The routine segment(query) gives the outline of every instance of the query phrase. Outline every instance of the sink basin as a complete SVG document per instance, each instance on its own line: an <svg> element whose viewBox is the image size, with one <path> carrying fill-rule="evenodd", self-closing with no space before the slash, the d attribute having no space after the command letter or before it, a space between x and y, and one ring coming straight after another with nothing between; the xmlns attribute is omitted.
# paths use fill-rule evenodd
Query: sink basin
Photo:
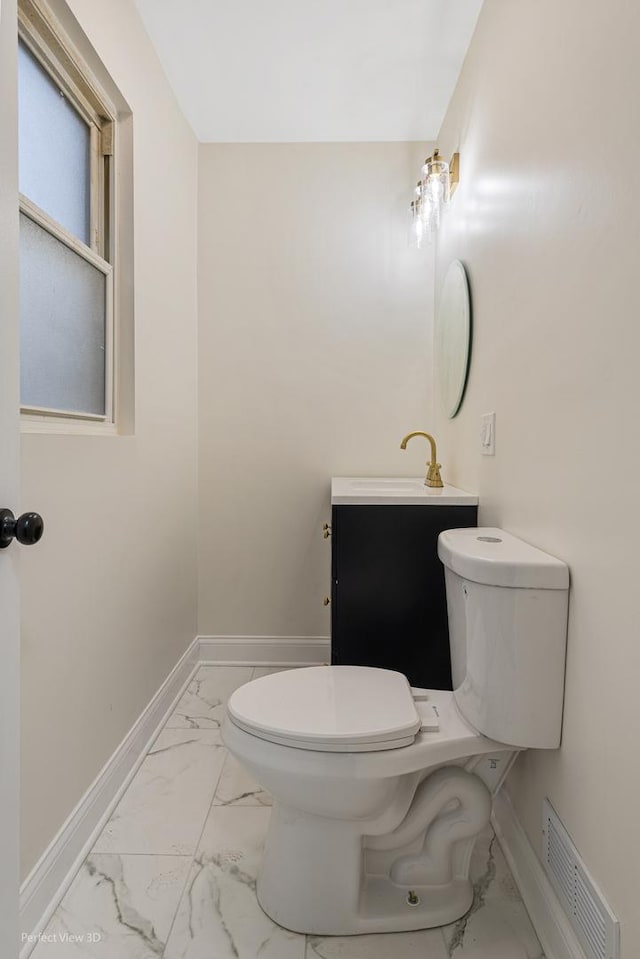
<svg viewBox="0 0 640 959"><path fill-rule="evenodd" d="M373 477L333 477L331 488L331 505L423 505L428 506L447 505L477 505L478 496L445 484L443 488L432 488L424 486L424 477L413 478Z"/></svg>

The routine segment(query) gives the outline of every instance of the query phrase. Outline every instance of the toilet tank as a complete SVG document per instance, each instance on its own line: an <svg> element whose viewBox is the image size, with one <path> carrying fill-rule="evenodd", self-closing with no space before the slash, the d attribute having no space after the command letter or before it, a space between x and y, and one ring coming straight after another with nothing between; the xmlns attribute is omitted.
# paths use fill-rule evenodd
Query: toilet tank
<svg viewBox="0 0 640 959"><path fill-rule="evenodd" d="M445 575L454 696L461 713L479 732L502 743L525 748L557 748L561 737L568 608L569 570L563 562L497 528L466 528L443 531L438 538L438 555L445 568Z"/></svg>

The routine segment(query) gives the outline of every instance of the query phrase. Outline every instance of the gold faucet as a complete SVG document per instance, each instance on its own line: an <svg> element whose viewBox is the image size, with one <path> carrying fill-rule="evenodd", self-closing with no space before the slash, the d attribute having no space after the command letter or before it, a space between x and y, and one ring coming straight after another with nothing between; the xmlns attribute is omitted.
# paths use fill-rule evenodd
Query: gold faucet
<svg viewBox="0 0 640 959"><path fill-rule="evenodd" d="M428 433L421 431L414 431L406 435L401 441L400 448L404 450L407 446L407 442L412 438L416 436L423 436L428 440L431 450L431 457L430 461L427 465L427 471L424 485L434 488L443 488L443 483L440 472L441 464L437 463L436 444L434 438Z"/></svg>

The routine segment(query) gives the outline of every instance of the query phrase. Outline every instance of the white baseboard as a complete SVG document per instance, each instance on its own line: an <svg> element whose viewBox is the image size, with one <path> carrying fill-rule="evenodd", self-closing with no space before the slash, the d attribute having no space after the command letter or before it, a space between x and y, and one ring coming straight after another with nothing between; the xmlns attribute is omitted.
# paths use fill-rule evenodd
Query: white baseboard
<svg viewBox="0 0 640 959"><path fill-rule="evenodd" d="M494 800L492 822L509 866L531 919L547 959L585 959L585 955L564 911L538 858L517 816L507 792L503 789Z"/></svg>
<svg viewBox="0 0 640 959"><path fill-rule="evenodd" d="M190 645L153 698L71 814L22 885L20 892L20 916L22 933L33 935L42 931L69 884L94 843L120 797L133 777L166 717L190 680L199 662L199 645L197 637ZM25 959L35 947L33 943L25 945L19 959Z"/></svg>
<svg viewBox="0 0 640 959"><path fill-rule="evenodd" d="M330 639L326 637L230 636L198 636L200 647L200 662L205 663L215 663L219 665L315 665L330 662Z"/></svg>

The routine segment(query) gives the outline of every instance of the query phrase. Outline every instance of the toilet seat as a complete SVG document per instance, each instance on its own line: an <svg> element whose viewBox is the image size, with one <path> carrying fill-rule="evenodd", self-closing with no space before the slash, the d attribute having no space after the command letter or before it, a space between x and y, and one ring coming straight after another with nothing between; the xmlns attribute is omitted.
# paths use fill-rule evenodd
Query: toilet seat
<svg viewBox="0 0 640 959"><path fill-rule="evenodd" d="M422 724L408 682L403 674L389 670L358 666L319 666L280 672L257 679L241 687L232 694L227 707L230 720L242 730L266 741L295 748L324 752L368 752L400 748L412 744Z"/></svg>

